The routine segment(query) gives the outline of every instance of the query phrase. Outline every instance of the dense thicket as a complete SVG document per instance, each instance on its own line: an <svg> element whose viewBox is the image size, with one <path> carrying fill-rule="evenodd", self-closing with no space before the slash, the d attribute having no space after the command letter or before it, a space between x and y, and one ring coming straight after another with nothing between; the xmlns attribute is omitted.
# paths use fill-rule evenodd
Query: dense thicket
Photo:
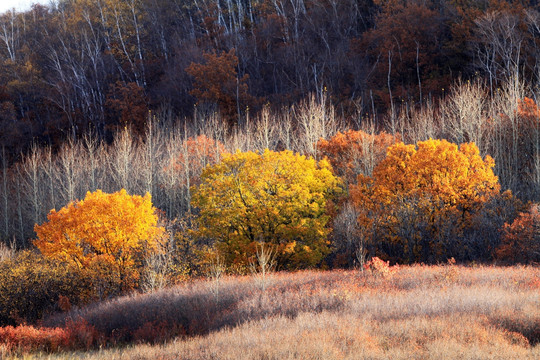
<svg viewBox="0 0 540 360"><path fill-rule="evenodd" d="M206 273L213 281L214 304L224 304L219 285L222 273L255 273L264 292L266 273L272 269L347 267L369 268L396 263L484 262L533 263L539 261L540 217L540 14L537 1L471 0L57 0L49 6L35 5L29 12L0 14L0 325L34 323L47 314L135 290L150 291ZM145 323L133 336L162 333L163 323ZM0 329L11 337L33 331L31 327ZM191 333L190 325L174 327L174 334Z"/></svg>
<svg viewBox="0 0 540 360"><path fill-rule="evenodd" d="M488 96L495 96L502 83L518 75L537 82L540 71L540 17L537 0L476 0L472 1L436 0L198 0L56 0L48 6L36 5L27 12L6 12L0 16L0 145L10 160L35 141L58 147L67 136L78 136L92 130L101 139L111 140L112 131L131 124L138 133L143 133L150 109L159 116L182 116L218 109L230 124L241 123L268 102L277 107L293 104L313 93L320 99L325 93L340 115L368 114L381 121L381 114L397 115L403 103L409 109L433 101L446 93L454 78L479 76L487 82Z"/></svg>

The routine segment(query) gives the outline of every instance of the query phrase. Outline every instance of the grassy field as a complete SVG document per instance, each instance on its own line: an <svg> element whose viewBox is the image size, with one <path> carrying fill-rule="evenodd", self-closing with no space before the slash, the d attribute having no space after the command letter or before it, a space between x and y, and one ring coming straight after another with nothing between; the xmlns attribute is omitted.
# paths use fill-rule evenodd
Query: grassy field
<svg viewBox="0 0 540 360"><path fill-rule="evenodd" d="M91 326L94 339L89 339L89 350L84 352L63 352L52 354L23 354L28 359L326 359L540 359L540 267L467 267L447 265L443 266L405 266L386 274L368 271L306 271L294 273L276 273L263 280L255 277L227 277L217 280L199 281L149 294L121 298L46 320L44 325L61 327L71 318L82 318ZM3 353L4 359L14 354Z"/></svg>

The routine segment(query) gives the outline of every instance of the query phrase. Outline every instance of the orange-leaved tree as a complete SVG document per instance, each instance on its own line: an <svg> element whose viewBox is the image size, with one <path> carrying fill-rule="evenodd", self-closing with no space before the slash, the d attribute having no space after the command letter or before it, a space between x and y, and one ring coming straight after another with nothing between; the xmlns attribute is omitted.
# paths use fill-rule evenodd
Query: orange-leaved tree
<svg viewBox="0 0 540 360"><path fill-rule="evenodd" d="M353 184L359 174L370 176L376 164L380 162L385 157L387 148L399 140L395 137L385 132L382 132L377 134L365 132L361 130L348 130L344 132L339 132L329 140L320 139L317 144L317 150L323 157L327 157L337 175L341 177L347 184Z"/></svg>
<svg viewBox="0 0 540 360"><path fill-rule="evenodd" d="M204 170L201 184L193 189L192 204L200 210L198 235L216 240L216 248L224 258L227 264L240 267L247 265L256 254L256 245L261 242L270 246L276 252L278 267L293 268L310 267L319 264L329 251L327 237L329 230L327 226L329 203L334 195L341 191L339 180L332 173L331 165L325 160L319 161L288 151L277 152L266 150L261 154L250 152L237 152L233 154L225 154L221 162Z"/></svg>
<svg viewBox="0 0 540 360"><path fill-rule="evenodd" d="M121 285L124 290L134 287L140 275L140 268L146 255L159 250L164 238L164 229L158 225L158 218L156 211L151 202L151 197L148 193L144 197L136 195L131 196L123 189L117 193L108 194L98 190L92 193L88 192L84 200L70 203L58 211L53 209L47 216L48 221L40 225L35 224L35 231L38 237L34 242L37 248L46 256L70 263L84 269L92 269L106 267L115 271L114 276L119 277Z"/></svg>
<svg viewBox="0 0 540 360"><path fill-rule="evenodd" d="M497 259L510 263L540 263L540 212L538 204L533 204L527 212L522 213L510 224L506 223L503 228L503 234L501 243L496 252Z"/></svg>
<svg viewBox="0 0 540 360"><path fill-rule="evenodd" d="M360 214L358 220L368 237L377 232L378 248L390 258L397 261L434 261L450 257L449 249L454 247L453 240L459 232L470 225L473 217L487 200L499 193L500 188L497 177L493 174L494 160L487 155L483 160L475 143L465 143L458 146L445 140L435 140L431 139L414 145L407 145L401 142L389 147L386 158L377 165L371 177L358 175L358 183L351 191L352 198Z"/></svg>
<svg viewBox="0 0 540 360"><path fill-rule="evenodd" d="M386 155L387 148L398 141L397 137L384 132L379 133L351 130L339 132L328 140L320 139L317 144L317 150L321 157L326 158L330 161L334 171L344 182L346 186L355 184L358 175L371 176L374 168ZM333 230L332 234L333 252L334 257L333 262L335 266L353 265L353 261L358 261L356 254L365 254L365 242L356 220L356 212L349 196L345 196L342 200L339 212L333 220Z"/></svg>

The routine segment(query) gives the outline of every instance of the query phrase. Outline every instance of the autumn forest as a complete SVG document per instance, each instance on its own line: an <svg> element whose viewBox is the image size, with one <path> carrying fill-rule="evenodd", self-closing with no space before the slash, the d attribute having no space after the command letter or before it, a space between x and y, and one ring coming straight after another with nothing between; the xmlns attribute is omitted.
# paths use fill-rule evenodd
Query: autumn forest
<svg viewBox="0 0 540 360"><path fill-rule="evenodd" d="M20 12L13 10L0 14L0 358L24 356L101 359L247 358L358 359L452 358L458 351L465 358L538 358L540 345L540 10L536 0L58 0ZM286 346L285 336L300 339L294 349Z"/></svg>

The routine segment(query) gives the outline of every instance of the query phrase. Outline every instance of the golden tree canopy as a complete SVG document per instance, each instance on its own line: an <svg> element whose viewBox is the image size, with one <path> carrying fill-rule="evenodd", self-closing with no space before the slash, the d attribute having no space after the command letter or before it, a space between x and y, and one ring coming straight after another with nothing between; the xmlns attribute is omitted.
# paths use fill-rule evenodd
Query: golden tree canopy
<svg viewBox="0 0 540 360"><path fill-rule="evenodd" d="M328 250L327 237L329 230L326 226L329 219L327 212L329 201L333 195L341 190L339 181L332 173L330 164L325 160L317 162L313 159L288 151L276 152L267 150L262 154L251 152L237 152L233 154L225 154L221 162L204 170L201 185L193 190L192 204L200 209L199 226L199 234L217 240L217 247L224 256L229 264L245 265L255 253L255 244L261 241L276 247L279 265L291 268L313 266L320 262Z"/></svg>
<svg viewBox="0 0 540 360"><path fill-rule="evenodd" d="M148 193L144 197L136 195L131 196L123 189L118 192L110 194L105 193L100 190L92 193L88 192L84 200L72 202L58 211L53 209L48 215L48 221L35 227L38 238L34 243L45 256L55 258L69 262L73 262L82 267L88 266L97 261L106 261L116 263L121 272L135 265L136 258L149 251L156 251L164 233L164 228L157 226L158 218L156 211L151 202L151 197Z"/></svg>
<svg viewBox="0 0 540 360"><path fill-rule="evenodd" d="M418 142L417 146L413 145L406 145L401 142L389 147L386 158L375 167L372 177L358 176L358 185L353 192L356 203L361 206L364 202L372 203L379 202L383 204L390 204L398 198L429 198L430 203L450 207L460 207L465 211L469 211L478 203L484 202L490 196L500 191L498 180L493 171L494 161L489 155L482 159L477 146L473 143L465 143L458 146L445 140L431 140Z"/></svg>
<svg viewBox="0 0 540 360"><path fill-rule="evenodd" d="M500 187L497 177L493 174L494 160L487 155L483 160L475 143L465 143L458 146L445 140L435 140L431 139L414 145L406 145L402 142L389 146L386 158L375 167L372 177L358 175L358 185L352 187L351 196L360 214L358 220L364 235L368 234L375 241L388 243L398 247L393 250L394 254L400 252L411 261L415 259L423 259L427 256L442 256L440 245L448 235L449 228L455 236L470 225L473 217L489 199L499 194Z"/></svg>

